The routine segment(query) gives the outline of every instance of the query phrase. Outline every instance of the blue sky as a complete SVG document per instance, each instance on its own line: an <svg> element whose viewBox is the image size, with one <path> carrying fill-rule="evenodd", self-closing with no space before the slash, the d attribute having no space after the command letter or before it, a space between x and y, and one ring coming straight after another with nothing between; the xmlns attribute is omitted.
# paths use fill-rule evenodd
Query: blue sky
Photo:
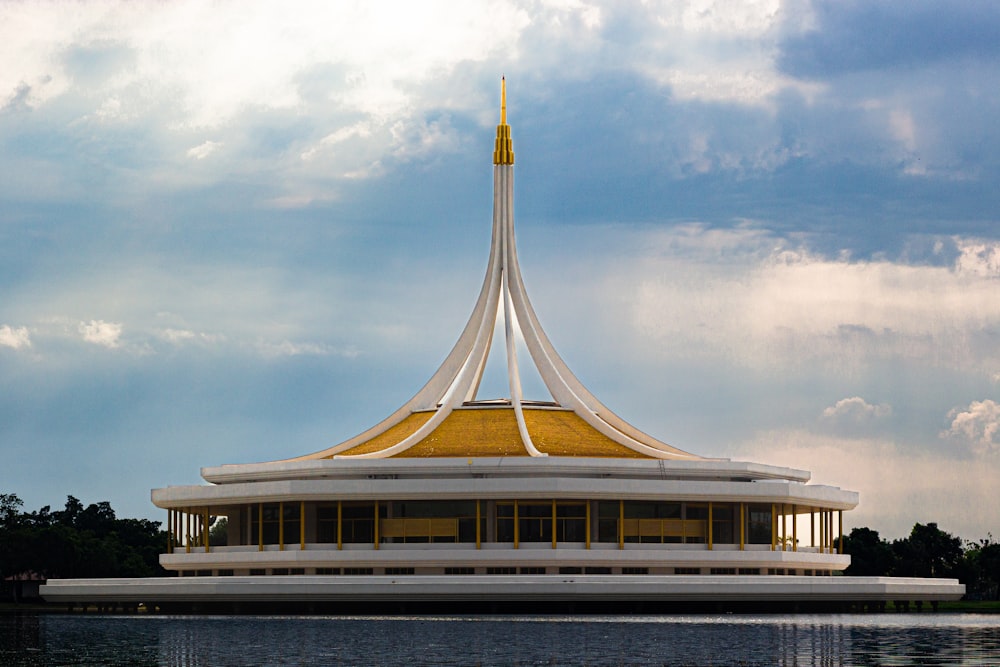
<svg viewBox="0 0 1000 667"><path fill-rule="evenodd" d="M863 503L845 519L894 537L930 520L968 539L1000 534L1000 136L1000 8L989 2L713 1L614 3L539 1L476 3L298 3L293 11L277 3L0 3L0 394L0 489L20 495L28 506L109 500L121 515L164 518L149 502L149 488L199 482L200 466L278 459L315 451L352 436L394 410L421 386L450 348L470 312L485 269L491 206L491 156L500 74L506 74L516 156L516 211L522 271L541 322L574 371L603 402L646 431L689 452L810 469L815 481L858 490ZM492 377L483 392L506 395L500 379Z"/></svg>

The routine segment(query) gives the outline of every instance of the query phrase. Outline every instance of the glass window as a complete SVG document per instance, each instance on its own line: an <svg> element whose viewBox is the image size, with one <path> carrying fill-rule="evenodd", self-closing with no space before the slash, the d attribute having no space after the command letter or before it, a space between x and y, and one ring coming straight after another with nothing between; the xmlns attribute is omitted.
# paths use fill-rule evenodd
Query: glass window
<svg viewBox="0 0 1000 667"><path fill-rule="evenodd" d="M319 543L337 543L337 509L336 505L324 505L316 506L317 535L316 540Z"/></svg>
<svg viewBox="0 0 1000 667"><path fill-rule="evenodd" d="M552 509L551 502L520 502L518 506L518 519L519 539L523 542L550 542L552 538Z"/></svg>
<svg viewBox="0 0 1000 667"><path fill-rule="evenodd" d="M586 504L581 502L557 502L556 513L556 537L558 542L585 542L587 533L586 518Z"/></svg>
<svg viewBox="0 0 1000 667"><path fill-rule="evenodd" d="M770 504L751 504L747 506L747 513L746 542L752 544L771 544L772 540L772 512Z"/></svg>
<svg viewBox="0 0 1000 667"><path fill-rule="evenodd" d="M684 543L692 543L703 544L707 543L708 527L708 503L685 503L684 511L685 515L684 530Z"/></svg>
<svg viewBox="0 0 1000 667"><path fill-rule="evenodd" d="M374 502L367 503L342 503L342 542L347 543L374 543ZM384 506L379 506L380 519L385 517L386 511Z"/></svg>
<svg viewBox="0 0 1000 667"><path fill-rule="evenodd" d="M609 542L613 543L618 542L618 527L620 507L618 501L600 501L598 504L598 542Z"/></svg>
<svg viewBox="0 0 1000 667"><path fill-rule="evenodd" d="M383 542L476 542L476 501L469 501L399 501L388 504L388 517L385 524L380 530L380 536ZM481 530L485 525L484 512L480 511Z"/></svg>
<svg viewBox="0 0 1000 667"><path fill-rule="evenodd" d="M278 524L279 510L279 505L276 503L265 503L263 506L263 512L261 513L259 505L250 505L250 523L251 543L256 544L278 544L278 534L279 528ZM263 527L263 540L260 539L260 535L261 527Z"/></svg>
<svg viewBox="0 0 1000 667"><path fill-rule="evenodd" d="M622 528L624 541L635 543L679 543L683 542L702 543L707 539L707 504L693 505L676 502L654 502L628 501L623 504L624 522ZM685 519L685 510L692 508L687 514Z"/></svg>
<svg viewBox="0 0 1000 667"><path fill-rule="evenodd" d="M512 502L498 502L496 505L496 536L497 542L514 542L514 506Z"/></svg>
<svg viewBox="0 0 1000 667"><path fill-rule="evenodd" d="M738 541L738 536L734 541L734 514L739 510L729 503L713 503L712 510L712 518L713 542L721 544L732 544Z"/></svg>

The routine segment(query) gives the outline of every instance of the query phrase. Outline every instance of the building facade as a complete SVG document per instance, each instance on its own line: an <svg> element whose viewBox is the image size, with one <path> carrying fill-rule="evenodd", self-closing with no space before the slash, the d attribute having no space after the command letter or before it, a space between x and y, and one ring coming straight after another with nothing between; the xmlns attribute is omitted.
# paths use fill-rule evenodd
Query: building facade
<svg viewBox="0 0 1000 667"><path fill-rule="evenodd" d="M337 446L294 459L259 464L222 466L201 471L209 485L153 490L153 503L167 510L171 539L161 564L183 576L320 574L324 575L571 574L776 574L827 575L845 568L850 561L833 547L843 528L843 512L857 506L857 493L808 483L807 471L699 457L661 442L624 422L596 399L569 370L542 329L526 293L517 259L513 218L513 148L503 88L494 154L494 194L492 240L485 279L470 321L440 369L414 398L377 426ZM510 397L483 400L478 389L501 315ZM526 400L522 394L516 341L521 339L551 396L548 401ZM206 529L222 516L228 522L225 542L212 545Z"/></svg>
<svg viewBox="0 0 1000 667"><path fill-rule="evenodd" d="M633 610L646 604L687 609L842 609L894 600L932 601L961 598L965 588L955 580L838 577L851 561L836 548L844 526L844 514L858 505L858 493L809 483L809 472L776 466L701 457L668 445L626 423L591 394L558 355L530 304L518 266L513 223L513 148L503 87L495 147L492 239L485 280L469 321L441 366L413 398L379 424L336 446L292 459L201 469L206 484L153 489L152 502L166 511L169 540L159 561L177 577L121 580L52 580L41 588L46 599L73 605L137 605L168 611L342 611L360 604L398 610L409 604L454 611L462 604L475 609L542 609L547 604ZM497 399L478 396L486 361L495 346L505 353L509 396ZM521 342L550 395L543 401L523 397L517 351Z"/></svg>

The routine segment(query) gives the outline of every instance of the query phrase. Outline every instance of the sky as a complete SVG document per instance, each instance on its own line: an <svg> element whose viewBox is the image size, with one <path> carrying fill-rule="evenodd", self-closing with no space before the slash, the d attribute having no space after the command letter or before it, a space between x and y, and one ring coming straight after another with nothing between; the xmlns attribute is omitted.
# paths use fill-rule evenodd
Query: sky
<svg viewBox="0 0 1000 667"><path fill-rule="evenodd" d="M395 410L423 385L457 340L480 288L489 247L493 148L501 76L505 76L516 160L515 211L521 267L536 312L557 349L584 384L616 413L662 441L698 454L811 470L813 481L860 492L860 506L845 515L845 528L869 526L891 540L929 521L968 540L1000 535L1000 38L1000 4L975 1L750 0L410 2L0 2L0 491L19 495L28 510L62 506L68 493L87 503L109 500L120 516L166 518L149 500L150 488L201 483L200 467L282 459L324 449L360 432ZM490 374L479 397L505 397L504 379ZM528 375L527 397L549 398Z"/></svg>

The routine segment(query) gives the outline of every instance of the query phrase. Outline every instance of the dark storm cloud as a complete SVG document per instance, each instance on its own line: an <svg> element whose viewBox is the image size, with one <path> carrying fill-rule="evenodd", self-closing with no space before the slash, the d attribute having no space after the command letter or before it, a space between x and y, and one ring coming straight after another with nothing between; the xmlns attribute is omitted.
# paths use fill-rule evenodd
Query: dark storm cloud
<svg viewBox="0 0 1000 667"><path fill-rule="evenodd" d="M904 67L925 67L938 61L963 59L988 60L1000 55L1000 4L972 0L957 0L946 2L931 0L897 0L885 2L822 0L814 4L817 24L813 30L787 38L781 46L780 68L791 75L808 78L824 78L857 72Z"/></svg>

